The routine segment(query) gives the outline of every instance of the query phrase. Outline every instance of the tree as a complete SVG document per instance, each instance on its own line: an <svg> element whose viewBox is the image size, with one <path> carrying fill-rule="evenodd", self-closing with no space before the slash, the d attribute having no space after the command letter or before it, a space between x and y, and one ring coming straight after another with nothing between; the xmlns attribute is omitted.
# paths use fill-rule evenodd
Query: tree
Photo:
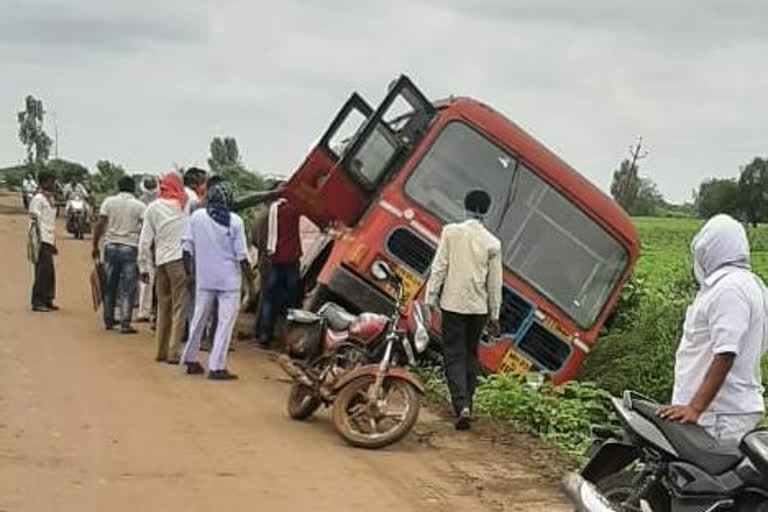
<svg viewBox="0 0 768 512"><path fill-rule="evenodd" d="M696 198L696 207L700 216L705 219L720 213L726 213L738 217L742 210L740 205L739 190L739 185L735 179L726 179L712 178L701 183Z"/></svg>
<svg viewBox="0 0 768 512"><path fill-rule="evenodd" d="M98 173L94 176L91 181L94 191L100 193L112 193L117 191L119 179L125 175L125 171L120 165L104 160L100 160L96 165Z"/></svg>
<svg viewBox="0 0 768 512"><path fill-rule="evenodd" d="M618 204L626 211L631 214L640 189L640 178L639 178L636 165L632 165L630 160L626 159L621 164L619 169L614 171L612 183L610 189L611 194Z"/></svg>
<svg viewBox="0 0 768 512"><path fill-rule="evenodd" d="M648 155L648 151L642 151L642 138L639 138L637 144L629 147L631 159L625 159L614 173L610 191L615 200L631 215L638 215L635 211L640 192L643 188L643 183L638 173L637 161L644 158ZM646 183L646 188L644 192L647 194L651 192ZM645 196L644 201L650 199ZM655 183L652 188L655 189Z"/></svg>
<svg viewBox="0 0 768 512"><path fill-rule="evenodd" d="M71 181L72 177L76 177L81 181L86 181L89 177L89 171L85 166L77 162L68 161L63 159L52 159L46 164L46 168L54 172L59 182L64 183Z"/></svg>
<svg viewBox="0 0 768 512"><path fill-rule="evenodd" d="M211 157L208 159L209 167L213 173L218 173L222 167L237 166L241 165L239 150L237 144L236 139L232 137L215 137L210 144Z"/></svg>
<svg viewBox="0 0 768 512"><path fill-rule="evenodd" d="M662 195L658 190L657 186L650 178L639 178L638 192L631 210L628 212L634 216L656 216L658 207L666 205Z"/></svg>
<svg viewBox="0 0 768 512"><path fill-rule="evenodd" d="M241 161L236 139L232 137L215 137L210 144L210 149L211 155L208 160L210 170L232 184L237 194L241 194L263 189L263 181L260 176L247 170L243 165Z"/></svg>
<svg viewBox="0 0 768 512"><path fill-rule="evenodd" d="M760 158L754 158L753 161L743 168L740 175L738 185L738 192L739 200L747 221L755 225L760 221L764 221L768 219L768 160Z"/></svg>
<svg viewBox="0 0 768 512"><path fill-rule="evenodd" d="M52 143L52 139L46 134L43 128L44 118L45 113L42 101L30 95L25 99L25 111L18 112L19 134L20 141L26 146L27 156L27 163L29 166L36 165L42 165L48 160Z"/></svg>

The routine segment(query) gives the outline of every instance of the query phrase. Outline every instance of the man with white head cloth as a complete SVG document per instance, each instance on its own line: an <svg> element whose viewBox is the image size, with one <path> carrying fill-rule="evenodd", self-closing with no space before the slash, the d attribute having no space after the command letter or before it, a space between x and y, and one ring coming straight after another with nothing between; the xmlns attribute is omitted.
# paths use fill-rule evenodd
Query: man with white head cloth
<svg viewBox="0 0 768 512"><path fill-rule="evenodd" d="M148 284L140 280L139 287L139 302L136 321L141 322L147 322L151 321L155 272L154 265L148 266L149 280ZM139 199L147 206L156 199L159 193L157 177L152 175L146 175L139 181Z"/></svg>
<svg viewBox="0 0 768 512"><path fill-rule="evenodd" d="M718 215L708 221L696 236L691 245L694 273L700 288L686 315L682 338L676 355L674 388L672 406L660 409L659 415L669 420L702 425L715 438L722 441L738 441L759 423L765 411L760 361L765 348L767 295L765 285L751 270L749 244L744 227L730 216Z"/></svg>

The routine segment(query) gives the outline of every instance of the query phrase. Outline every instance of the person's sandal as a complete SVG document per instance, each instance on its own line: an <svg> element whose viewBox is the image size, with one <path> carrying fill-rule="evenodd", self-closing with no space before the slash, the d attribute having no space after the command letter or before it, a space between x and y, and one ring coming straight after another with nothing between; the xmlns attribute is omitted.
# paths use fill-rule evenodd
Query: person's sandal
<svg viewBox="0 0 768 512"><path fill-rule="evenodd" d="M202 365L198 362L185 362L186 367L185 372L188 375L195 375L204 374L205 370Z"/></svg>
<svg viewBox="0 0 768 512"><path fill-rule="evenodd" d="M208 378L212 380L234 380L238 379L238 375L231 373L225 369L221 370L213 370L208 372Z"/></svg>

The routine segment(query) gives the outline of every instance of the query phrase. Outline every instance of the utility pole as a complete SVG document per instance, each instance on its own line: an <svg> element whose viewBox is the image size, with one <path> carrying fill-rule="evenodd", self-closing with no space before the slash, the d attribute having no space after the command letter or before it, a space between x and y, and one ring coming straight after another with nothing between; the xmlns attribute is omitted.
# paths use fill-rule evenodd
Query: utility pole
<svg viewBox="0 0 768 512"><path fill-rule="evenodd" d="M640 136L636 145L629 147L630 155L632 157L630 169L633 173L635 170L637 161L642 159L648 156L649 152L646 150L642 150L642 144L643 140Z"/></svg>
<svg viewBox="0 0 768 512"><path fill-rule="evenodd" d="M60 158L59 157L58 148L59 135L58 137L58 129L57 116L55 111L49 111L53 118L54 126L54 154L56 159Z"/></svg>

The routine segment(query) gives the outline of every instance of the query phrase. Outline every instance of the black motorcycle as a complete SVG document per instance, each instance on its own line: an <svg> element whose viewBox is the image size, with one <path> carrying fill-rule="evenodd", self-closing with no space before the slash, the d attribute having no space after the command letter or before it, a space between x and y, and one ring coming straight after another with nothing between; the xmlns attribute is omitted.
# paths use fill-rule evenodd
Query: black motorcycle
<svg viewBox="0 0 768 512"><path fill-rule="evenodd" d="M593 483L619 512L706 512L723 511L746 512L768 512L768 429L758 429L746 435L740 443L722 444L715 440L701 426L667 421L656 415L660 405L641 395L626 390L622 398L611 398L622 428L593 427L594 443L589 452L589 461L580 473L586 480Z"/></svg>

